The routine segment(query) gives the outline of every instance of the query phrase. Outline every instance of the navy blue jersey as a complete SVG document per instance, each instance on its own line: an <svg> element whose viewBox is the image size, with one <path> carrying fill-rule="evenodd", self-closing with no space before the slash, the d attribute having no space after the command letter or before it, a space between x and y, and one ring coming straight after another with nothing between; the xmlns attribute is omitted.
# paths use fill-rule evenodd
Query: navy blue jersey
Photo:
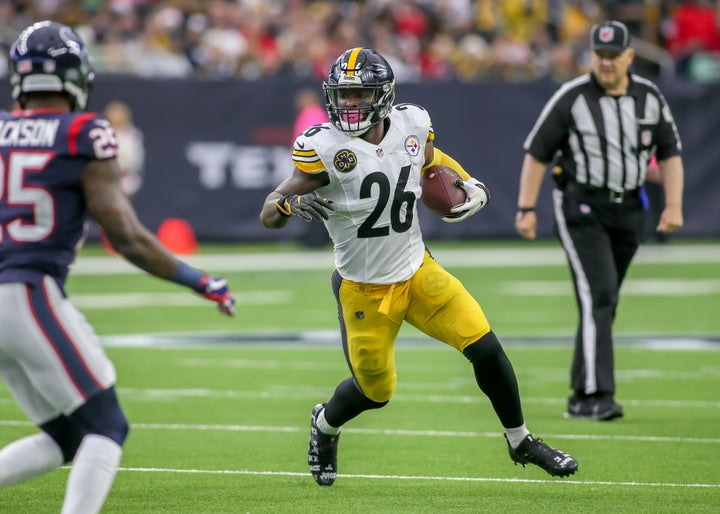
<svg viewBox="0 0 720 514"><path fill-rule="evenodd" d="M78 244L84 234L87 213L81 179L85 166L93 160L115 158L117 151L116 137L109 123L101 114L81 112L64 112L44 109L31 111L0 112L0 283L13 282L35 282L44 275L51 275L62 284L67 276L68 267L74 259Z"/></svg>

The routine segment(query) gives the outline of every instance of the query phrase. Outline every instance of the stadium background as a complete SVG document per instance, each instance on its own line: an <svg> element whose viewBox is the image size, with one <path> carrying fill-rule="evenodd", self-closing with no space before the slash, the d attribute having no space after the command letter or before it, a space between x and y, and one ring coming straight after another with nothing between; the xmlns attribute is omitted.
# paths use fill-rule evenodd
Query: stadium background
<svg viewBox="0 0 720 514"><path fill-rule="evenodd" d="M401 381L391 406L353 421L342 444L342 479L330 490L315 486L304 462L309 408L347 374L339 343L334 298L327 292L333 252L298 249L296 244L206 245L187 261L227 277L238 298L238 317L217 317L208 303L173 284L154 280L95 244L84 248L68 281L68 293L99 334L117 368L119 394L133 426L121 468L103 513L316 512L320 509L348 513L607 512L672 513L717 513L720 406L719 319L720 266L718 244L676 244L676 238L718 238L718 85L697 80L687 55L674 54L643 69L658 80L674 111L686 148L686 227L664 247L645 245L629 272L616 324L618 377L628 417L615 423L569 422L562 417L576 313L565 257L556 242L432 242L433 251L480 300L518 371L527 416L537 434L561 445L582 461L576 480L551 480L542 470L512 466L495 417L467 370L468 361L444 347L415 341L408 325L397 346ZM261 229L256 215L264 195L288 168L293 92L306 85L318 89L332 55L359 42L380 48L402 66L397 100L425 104L433 116L440 145L493 187L493 206L464 224L442 226L434 216L421 216L427 233L470 239L515 237L512 228L522 141L550 92L586 64L588 25L607 14L627 22L654 50L666 48L660 26L667 26L680 1L426 0L306 1L278 0L0 0L0 96L9 99L2 52L28 22L49 17L73 24L95 37L92 47L99 73L90 108L101 111L111 99L127 101L145 137L148 154L146 180L134 201L143 220L154 230L165 216L190 218L201 240L300 239L307 225L297 220L280 233ZM186 56L217 28L232 40L233 26L249 37L248 23L277 43L295 72L264 67L264 52L252 40L242 58L191 63ZM0 492L1 512L56 513L69 475L67 468ZM0 383L0 446L36 431ZM535 44L521 33L530 26L547 33L551 46ZM541 210L542 235L550 237L549 198L545 194ZM460 9L460 25L437 14L444 5ZM482 49L486 40L490 63L477 63L467 51ZM410 66L403 51L417 46L423 65ZM639 5L642 15L656 15L652 24L631 23Z"/></svg>
<svg viewBox="0 0 720 514"><path fill-rule="evenodd" d="M270 79L252 82L151 79L99 76L90 106L100 110L112 99L121 98L133 108L136 124L144 131L147 154L144 184L133 200L142 220L154 231L166 217L188 219L200 241L239 242L300 237L305 229L304 222L292 223L282 234L264 229L257 216L266 195L292 168L290 149L294 111L291 103L299 84ZM544 103L557 85L550 82L527 84L480 83L406 84L398 85L398 101L422 104L431 112L437 137L436 145L457 158L471 174L491 187L492 205L467 223L447 225L428 212L420 216L427 238L515 237L513 227L519 172L523 156L522 143ZM676 238L711 238L720 236L720 174L716 173L720 158L720 146L716 142L720 127L720 85L692 85L674 82L661 85L674 112L683 141L686 176L685 211L686 225ZM552 215L549 194L544 192L539 205L540 237L552 237ZM1 87L0 94L7 95L7 86ZM547 179L543 187L550 188L552 180Z"/></svg>
<svg viewBox="0 0 720 514"><path fill-rule="evenodd" d="M625 1L620 2L444 0L285 1L108 0L53 1L16 0L0 3L0 46L5 52L20 30L31 21L48 18L73 25L88 41L98 75L88 108L101 111L113 99L129 104L138 127L144 132L147 157L144 184L133 200L142 220L155 231L167 217L189 220L200 241L237 242L303 238L307 227L295 222L281 234L263 229L257 217L264 196L292 169L289 151L295 114L293 100L297 91L308 87L321 93L321 82L333 58L346 48L360 44L380 49L392 63L398 79L398 101L425 105L433 119L439 147L456 157L473 175L488 183L493 195L492 207L469 222L450 226L429 213L421 217L427 239L512 238L518 177L523 155L522 143L543 105L560 83L588 69L587 33L592 24L608 16L626 22L634 36L637 51L636 70L658 82L674 112L683 142L686 172L685 227L675 238L714 238L720 235L720 177L714 172L720 160L720 146L714 142L720 130L720 74L713 75L712 61L720 48L719 2ZM539 207L539 237L552 237L552 215L548 192L552 182L546 179ZM10 98L7 77L0 84L1 98ZM7 75L7 66L0 50L0 75Z"/></svg>

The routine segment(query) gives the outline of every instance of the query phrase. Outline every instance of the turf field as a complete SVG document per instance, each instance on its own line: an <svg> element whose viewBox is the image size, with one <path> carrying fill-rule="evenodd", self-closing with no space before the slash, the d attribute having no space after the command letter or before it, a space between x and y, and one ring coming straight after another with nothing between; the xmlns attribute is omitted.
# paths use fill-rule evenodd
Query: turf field
<svg viewBox="0 0 720 514"><path fill-rule="evenodd" d="M469 364L461 355L407 327L397 347L399 382L395 399L383 410L368 412L347 425L340 442L339 477L332 488L319 488L306 471L305 457L310 410L316 402L326 400L347 372L337 338L335 304L329 288L330 251L309 252L295 246L206 248L191 261L227 276L239 298L238 317L225 321L207 304L180 288L131 271L121 261L91 248L80 256L67 290L103 339L119 373L118 391L132 426L122 465L103 513L264 513L689 512L720 512L720 246L676 244L644 247L626 281L617 321L618 343L616 349L618 397L627 417L607 424L563 419L576 310L567 269L556 245L433 245L437 258L459 277L479 299L514 364L519 379L528 426L537 435L573 454L581 464L578 473L569 479L553 479L540 470L512 465L491 405L476 388ZM0 492L0 513L58 513L67 472L67 468ZM0 384L0 446L35 431Z"/></svg>

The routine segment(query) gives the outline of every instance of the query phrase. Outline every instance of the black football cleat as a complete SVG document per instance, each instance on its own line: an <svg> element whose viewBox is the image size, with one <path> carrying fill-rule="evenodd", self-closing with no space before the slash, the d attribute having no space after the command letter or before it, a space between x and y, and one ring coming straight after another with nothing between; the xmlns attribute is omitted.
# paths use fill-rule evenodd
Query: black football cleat
<svg viewBox="0 0 720 514"><path fill-rule="evenodd" d="M323 433L317 428L316 421L318 414L325 408L325 404L318 404L313 408L311 419L311 430L308 449L308 463L310 471L315 481L322 486L330 486L334 483L337 473L337 450L340 433L333 435Z"/></svg>
<svg viewBox="0 0 720 514"><path fill-rule="evenodd" d="M578 468L578 462L570 455L547 445L540 439L535 439L532 435L528 435L517 448L513 449L508 442L509 455L516 465L519 463L524 467L529 463L538 466L553 476L565 477L574 474Z"/></svg>
<svg viewBox="0 0 720 514"><path fill-rule="evenodd" d="M564 415L565 418L573 418L588 419L596 421L609 421L618 418L623 417L624 413L621 405L614 401L613 397L608 394L603 396L593 396L581 397L571 396L568 400L568 408Z"/></svg>

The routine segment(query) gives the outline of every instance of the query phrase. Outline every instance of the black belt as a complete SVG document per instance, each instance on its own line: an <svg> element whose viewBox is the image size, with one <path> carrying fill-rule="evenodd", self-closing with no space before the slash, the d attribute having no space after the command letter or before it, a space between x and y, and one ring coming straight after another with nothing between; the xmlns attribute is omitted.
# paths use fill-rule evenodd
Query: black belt
<svg viewBox="0 0 720 514"><path fill-rule="evenodd" d="M605 198L612 203L622 203L626 200L640 197L640 189L624 190L618 191L603 187L595 187L577 183L569 183L565 189L569 192L574 192L582 196L590 197Z"/></svg>

